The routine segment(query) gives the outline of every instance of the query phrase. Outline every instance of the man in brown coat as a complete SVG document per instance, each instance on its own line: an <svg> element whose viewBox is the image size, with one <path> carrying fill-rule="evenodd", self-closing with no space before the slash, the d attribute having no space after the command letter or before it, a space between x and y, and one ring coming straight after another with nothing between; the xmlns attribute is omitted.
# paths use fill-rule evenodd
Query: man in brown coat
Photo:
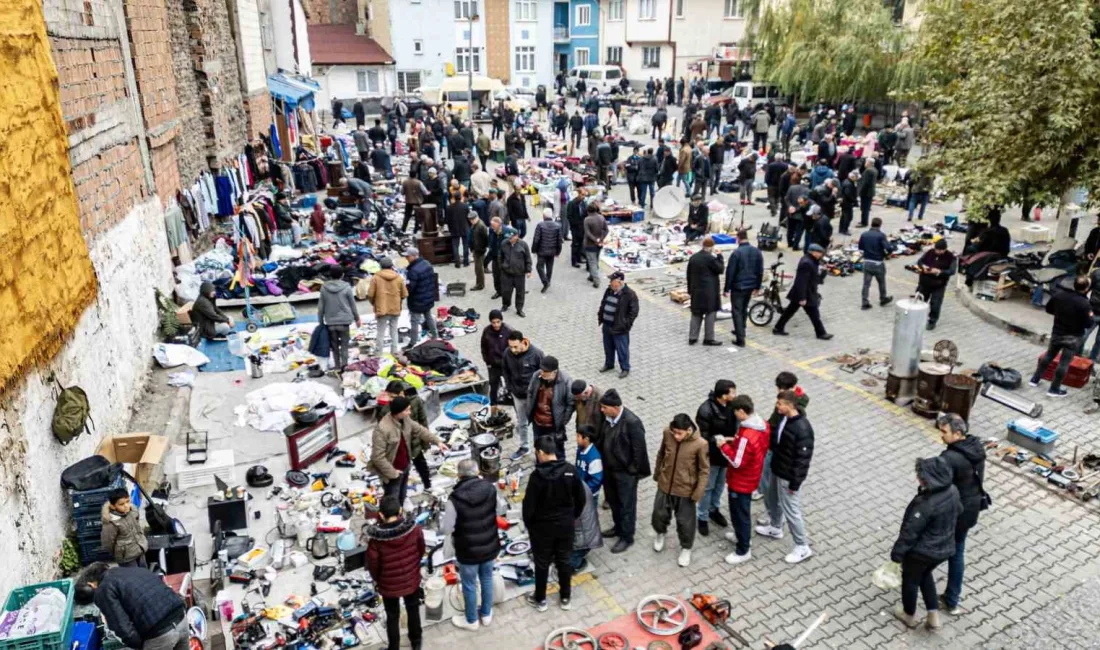
<svg viewBox="0 0 1100 650"><path fill-rule="evenodd" d="M446 452L448 448L439 437L423 426L410 419L410 401L404 397L395 397L390 402L390 412L381 419L373 432L371 454L367 469L381 477L385 497L395 497L403 504L405 500L409 472L413 465L413 460L427 445L437 445L442 452Z"/></svg>
<svg viewBox="0 0 1100 650"><path fill-rule="evenodd" d="M677 158L677 185L683 184L686 192L690 194L691 186L689 182L689 176L692 169L693 153L691 142L687 137L681 140Z"/></svg>
<svg viewBox="0 0 1100 650"><path fill-rule="evenodd" d="M575 425L578 429L581 425L587 424L597 426L602 416L600 409L600 401L603 396L603 391L594 385L580 379L576 379L572 383L570 388L575 401Z"/></svg>
<svg viewBox="0 0 1100 650"><path fill-rule="evenodd" d="M380 262L381 270L372 277L367 294L368 299L374 308L377 324L377 336L378 348L381 349L387 331L389 332L391 353L396 355L399 349L398 340L398 322L402 309L402 301L408 297L408 291L404 280L393 268L393 261L385 256Z"/></svg>
<svg viewBox="0 0 1100 650"><path fill-rule="evenodd" d="M658 485L651 524L657 535L654 544L654 551L661 552L665 546L665 536L671 521L675 517L681 549L678 561L679 566L686 567L690 564L696 529L696 508L706 489L710 463L708 442L699 435L698 429L687 414L678 414L664 431L663 439L657 454L653 474Z"/></svg>

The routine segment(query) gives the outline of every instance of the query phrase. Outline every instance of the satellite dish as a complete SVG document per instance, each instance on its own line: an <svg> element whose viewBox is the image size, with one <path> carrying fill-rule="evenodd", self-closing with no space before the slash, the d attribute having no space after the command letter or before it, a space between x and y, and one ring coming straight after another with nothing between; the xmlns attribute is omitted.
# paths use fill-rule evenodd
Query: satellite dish
<svg viewBox="0 0 1100 650"><path fill-rule="evenodd" d="M657 191L653 198L652 204L653 208L652 215L663 220L669 220L677 218L683 211L687 204L687 199L682 189L674 185L669 185Z"/></svg>

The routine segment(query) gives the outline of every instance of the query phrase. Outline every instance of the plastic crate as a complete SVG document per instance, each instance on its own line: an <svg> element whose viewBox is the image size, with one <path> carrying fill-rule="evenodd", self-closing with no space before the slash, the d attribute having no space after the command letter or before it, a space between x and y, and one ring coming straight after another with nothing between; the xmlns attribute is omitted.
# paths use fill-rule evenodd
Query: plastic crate
<svg viewBox="0 0 1100 650"><path fill-rule="evenodd" d="M88 518L74 519L75 527L78 538L85 538L93 535L98 538L102 529L102 521L100 517L93 518Z"/></svg>
<svg viewBox="0 0 1100 650"><path fill-rule="evenodd" d="M5 601L4 611L14 611L23 606L42 589L53 587L58 589L66 595L66 610L62 618L62 626L59 631L12 639L0 640L0 650L69 650L72 638L74 622L73 618L74 590L72 580L60 580L25 586L12 590Z"/></svg>
<svg viewBox="0 0 1100 650"><path fill-rule="evenodd" d="M93 538L85 539L78 538L77 543L77 548L81 563L84 567L96 561L110 561L112 558L110 551L104 548L101 543L100 537L98 535Z"/></svg>
<svg viewBox="0 0 1100 650"><path fill-rule="evenodd" d="M126 480L120 475L111 485L99 489L79 491L73 490L69 491L74 517L81 515L90 516L93 512L98 516L111 491L125 486Z"/></svg>

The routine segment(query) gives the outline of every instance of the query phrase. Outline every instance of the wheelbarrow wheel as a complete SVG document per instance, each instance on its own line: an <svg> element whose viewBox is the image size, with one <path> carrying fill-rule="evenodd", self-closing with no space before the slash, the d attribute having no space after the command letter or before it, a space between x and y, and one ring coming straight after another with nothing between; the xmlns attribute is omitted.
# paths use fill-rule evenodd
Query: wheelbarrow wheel
<svg viewBox="0 0 1100 650"><path fill-rule="evenodd" d="M770 324L774 317L775 310L773 306L763 301L754 303L750 306L748 316L750 321L755 325L760 327L764 327Z"/></svg>
<svg viewBox="0 0 1100 650"><path fill-rule="evenodd" d="M254 322L248 322L246 326L246 330L250 333L256 332L259 328L258 324Z"/></svg>

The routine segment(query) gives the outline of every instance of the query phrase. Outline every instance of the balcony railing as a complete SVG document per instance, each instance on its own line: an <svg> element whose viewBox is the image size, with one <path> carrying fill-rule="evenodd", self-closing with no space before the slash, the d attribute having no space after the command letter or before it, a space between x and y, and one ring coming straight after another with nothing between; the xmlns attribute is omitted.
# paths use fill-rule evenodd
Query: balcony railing
<svg viewBox="0 0 1100 650"><path fill-rule="evenodd" d="M554 26L554 42L569 42L569 31L568 27L564 26Z"/></svg>

